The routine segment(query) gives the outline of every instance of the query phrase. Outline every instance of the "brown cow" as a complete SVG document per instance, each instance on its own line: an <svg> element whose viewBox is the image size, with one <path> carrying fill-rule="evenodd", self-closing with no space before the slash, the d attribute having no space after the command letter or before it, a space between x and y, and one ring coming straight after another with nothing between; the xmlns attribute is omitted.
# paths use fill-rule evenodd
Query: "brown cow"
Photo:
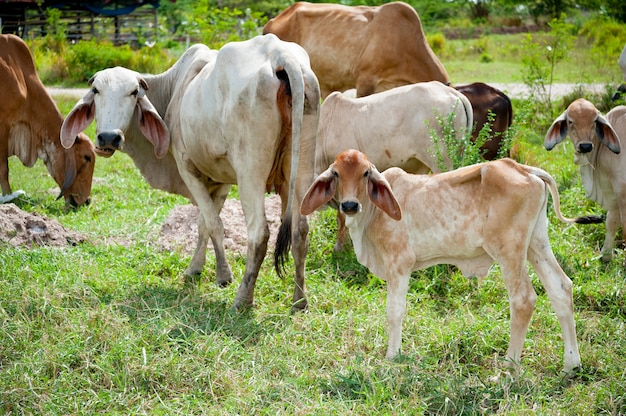
<svg viewBox="0 0 626 416"><path fill-rule="evenodd" d="M419 16L411 6L402 2L394 2L375 7L361 6L350 7L337 4L314 4L306 2L296 2L270 21L264 26L263 34L273 33L283 40L295 42L301 45L309 54L311 66L319 81L323 99L334 90L342 91L352 88L357 88L357 98L403 85L436 80L449 85L449 77L443 66L430 47L425 37Z"/></svg>
<svg viewBox="0 0 626 416"><path fill-rule="evenodd" d="M487 160L493 160L500 156L509 156L508 151L503 154L499 154L502 147L506 132L512 124L513 116L513 111L511 102L508 96L500 90L481 82L474 83L460 86L455 86L456 89L467 97L472 105L474 122L476 126L472 133L472 139L475 141L484 125L489 123L491 131L487 139L481 148L484 152L483 157ZM489 112L493 113L493 121L490 123L489 118Z"/></svg>
<svg viewBox="0 0 626 416"><path fill-rule="evenodd" d="M59 197L64 197L66 205L79 206L89 202L95 159L94 146L87 136L82 133L75 138L72 146L68 151L61 146L60 133L63 117L54 101L38 77L32 56L26 44L16 35L0 35L0 87L3 97L0 101L0 183L3 195L11 194L11 189L8 177L8 158L16 155L25 166L32 167L39 157L43 161L50 174L61 188Z"/></svg>

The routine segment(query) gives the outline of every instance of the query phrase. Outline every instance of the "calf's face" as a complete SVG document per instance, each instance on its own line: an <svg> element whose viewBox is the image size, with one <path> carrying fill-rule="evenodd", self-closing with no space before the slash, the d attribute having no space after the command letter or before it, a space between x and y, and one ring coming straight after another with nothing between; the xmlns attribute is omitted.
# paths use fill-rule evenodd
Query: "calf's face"
<svg viewBox="0 0 626 416"><path fill-rule="evenodd" d="M550 150L567 136L569 136L577 153L583 155L592 152L600 143L606 146L614 153L620 153L620 143L617 135L610 124L595 107L592 103L584 99L578 99L572 103L568 107L553 123L546 134L544 145L547 150Z"/></svg>
<svg viewBox="0 0 626 416"><path fill-rule="evenodd" d="M336 199L340 212L350 217L360 214L367 199L396 221L401 219L401 210L388 182L369 161L365 155L357 150L351 149L339 154L329 168L318 176L307 192L301 204L301 211L302 215L308 215L334 198Z"/></svg>

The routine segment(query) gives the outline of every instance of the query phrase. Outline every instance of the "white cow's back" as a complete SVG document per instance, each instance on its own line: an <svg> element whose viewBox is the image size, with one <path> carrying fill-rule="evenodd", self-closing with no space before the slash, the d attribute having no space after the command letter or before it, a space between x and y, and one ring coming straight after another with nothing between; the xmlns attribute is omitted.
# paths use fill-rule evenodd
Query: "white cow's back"
<svg viewBox="0 0 626 416"><path fill-rule="evenodd" d="M368 157L381 171L394 166L400 167L410 172L425 173L429 170L441 171L437 165L431 133L441 134L441 127L438 118L445 120L448 113L455 112L454 127L460 136L473 124L471 105L465 96L454 89L434 81L408 85L360 98L351 98L347 95L335 92L328 96L322 105L320 112L320 124L316 153L316 173L325 170L338 154L347 149L354 148L366 153Z"/></svg>

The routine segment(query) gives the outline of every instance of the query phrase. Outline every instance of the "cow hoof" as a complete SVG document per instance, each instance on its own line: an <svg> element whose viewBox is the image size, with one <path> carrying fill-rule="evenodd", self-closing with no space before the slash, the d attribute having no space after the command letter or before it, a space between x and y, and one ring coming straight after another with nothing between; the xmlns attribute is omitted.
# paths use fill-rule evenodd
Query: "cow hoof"
<svg viewBox="0 0 626 416"><path fill-rule="evenodd" d="M245 312L250 310L254 308L254 302L252 301L242 301L238 299L236 299L233 306L233 309L238 312Z"/></svg>
<svg viewBox="0 0 626 416"><path fill-rule="evenodd" d="M232 283L233 279L231 278L227 280L221 280L223 281L218 280L217 283L220 288L224 288L228 286Z"/></svg>
<svg viewBox="0 0 626 416"><path fill-rule="evenodd" d="M183 282L184 286L194 286L198 284L200 282L201 278L201 273L197 273L191 274L187 272L185 272L183 278Z"/></svg>
<svg viewBox="0 0 626 416"><path fill-rule="evenodd" d="M308 304L307 299L303 298L293 303L291 307L291 313L293 314L305 311L308 306Z"/></svg>

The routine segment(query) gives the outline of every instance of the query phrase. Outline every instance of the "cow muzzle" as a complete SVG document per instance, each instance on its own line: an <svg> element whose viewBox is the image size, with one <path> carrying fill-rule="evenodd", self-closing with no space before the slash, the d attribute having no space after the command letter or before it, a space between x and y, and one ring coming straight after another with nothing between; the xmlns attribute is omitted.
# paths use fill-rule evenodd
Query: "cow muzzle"
<svg viewBox="0 0 626 416"><path fill-rule="evenodd" d="M361 204L357 201L343 201L340 205L340 211L344 214L348 216L356 215L356 214L360 212L361 208Z"/></svg>
<svg viewBox="0 0 626 416"><path fill-rule="evenodd" d="M589 142L582 142L584 143L579 143L576 147L576 149L578 152L583 154L591 152L593 149L593 144Z"/></svg>
<svg viewBox="0 0 626 416"><path fill-rule="evenodd" d="M102 132L97 135L96 153L100 156L106 157L110 157L117 150L121 150L123 146L124 142L124 136L122 130L114 130L110 131L106 131Z"/></svg>

